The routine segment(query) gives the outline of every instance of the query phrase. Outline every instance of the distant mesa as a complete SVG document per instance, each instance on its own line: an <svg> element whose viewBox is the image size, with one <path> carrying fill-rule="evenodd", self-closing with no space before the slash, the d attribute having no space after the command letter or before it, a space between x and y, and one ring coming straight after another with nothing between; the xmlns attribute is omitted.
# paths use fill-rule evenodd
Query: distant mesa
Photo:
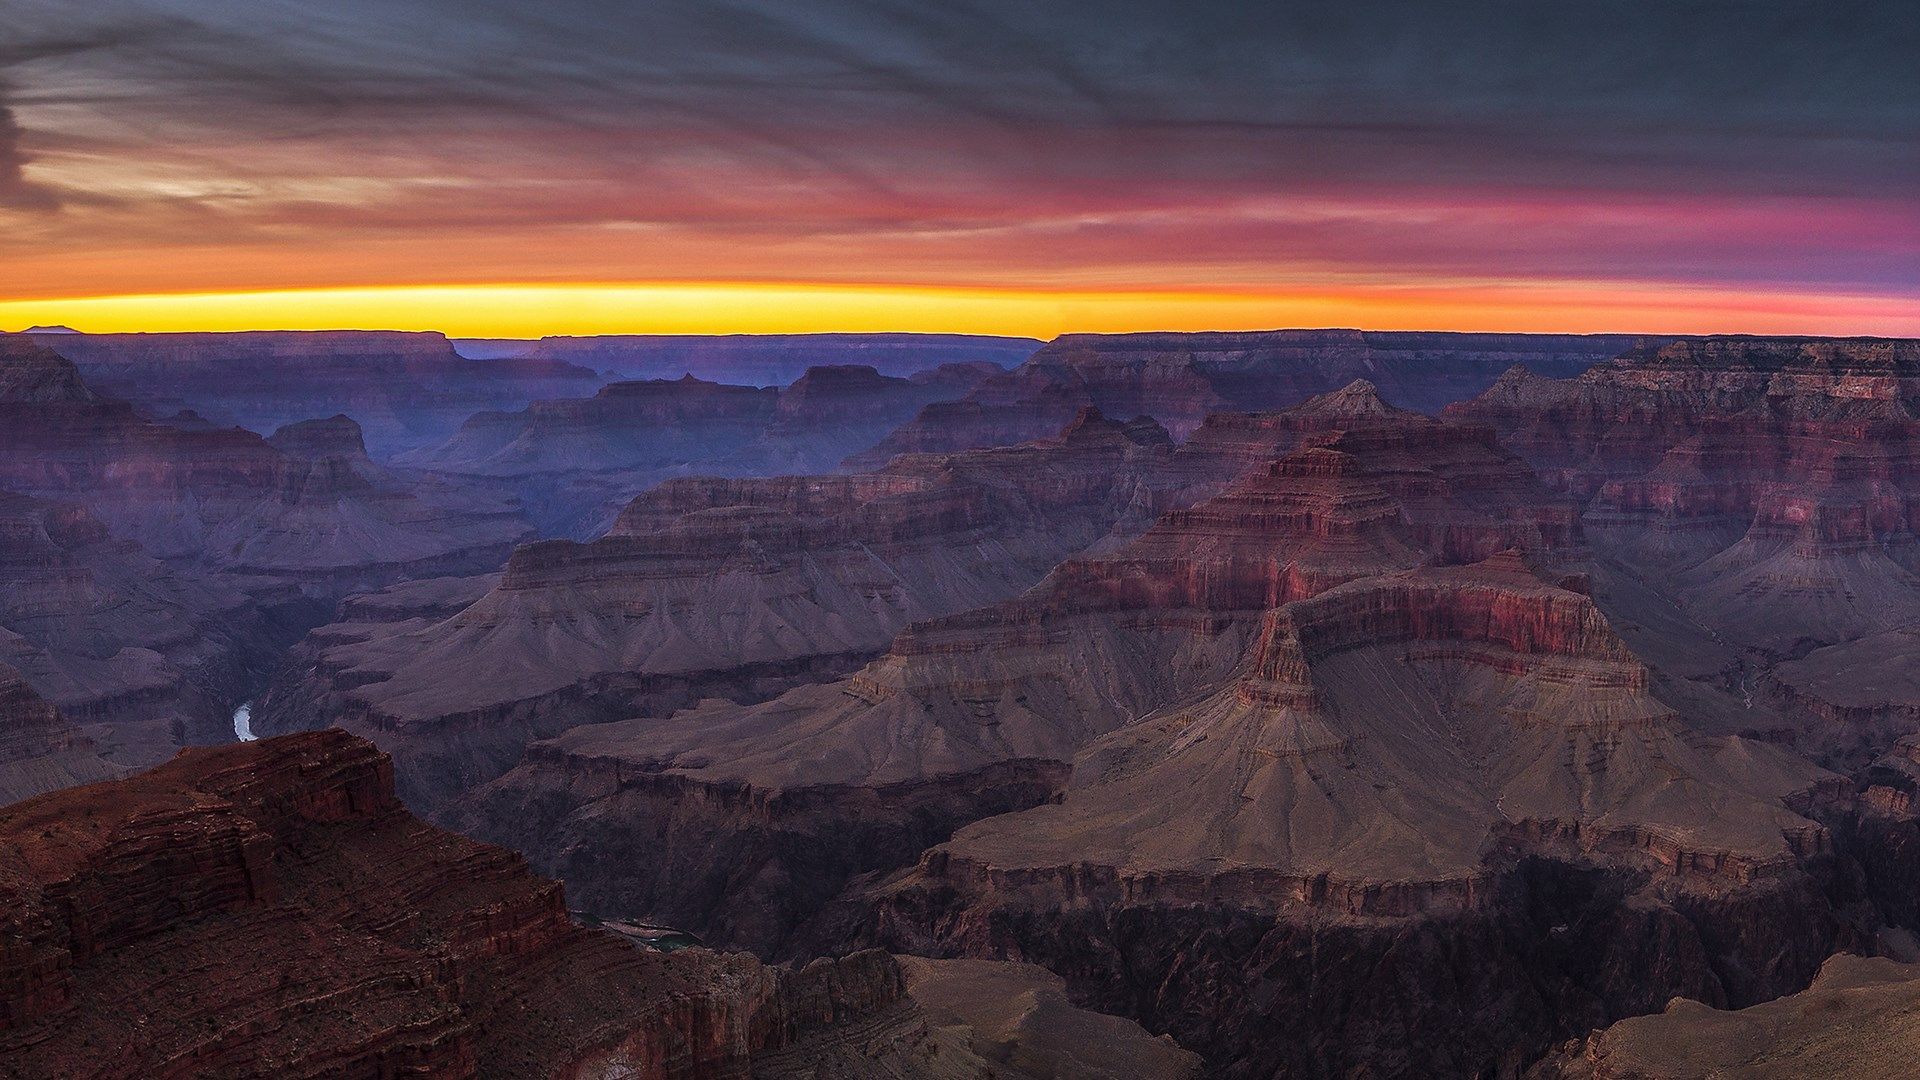
<svg viewBox="0 0 1920 1080"><path fill-rule="evenodd" d="M77 334L81 332L67 326L57 325L37 325L28 328L21 333L30 334L64 335Z"/></svg>

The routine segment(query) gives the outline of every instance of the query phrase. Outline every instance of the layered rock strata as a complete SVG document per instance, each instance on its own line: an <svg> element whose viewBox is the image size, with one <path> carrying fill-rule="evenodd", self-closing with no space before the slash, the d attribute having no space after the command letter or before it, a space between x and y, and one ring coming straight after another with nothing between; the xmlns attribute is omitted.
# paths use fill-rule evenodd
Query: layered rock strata
<svg viewBox="0 0 1920 1080"><path fill-rule="evenodd" d="M1911 731L1900 649L1920 613L1920 342L1876 339L1707 338L1640 348L1572 380L1554 380L1515 370L1475 401L1453 407L1452 414L1490 424L1557 486L1584 502L1584 526L1599 554L1673 604L1672 616L1693 623L1696 678L1739 687L1763 711L1746 722L1755 730L1770 728L1839 764L1886 747L1874 730ZM1654 623L1666 618L1631 600L1630 589L1601 589L1623 622Z"/></svg>
<svg viewBox="0 0 1920 1080"><path fill-rule="evenodd" d="M17 670L0 663L0 806L71 785L118 777L126 770L102 757L94 741L73 727L55 708L34 692Z"/></svg>
<svg viewBox="0 0 1920 1080"><path fill-rule="evenodd" d="M692 479L669 482L634 500L606 536L590 543L547 542L518 549L497 585L449 617L372 622L321 629L253 715L262 732L340 723L377 741L398 757L405 797L426 808L512 767L526 742L581 723L669 711L711 697L758 701L798 682L835 677L871 658L907 623L993 602L1031 585L1060 560L1143 518L1184 488L1163 430L1088 415L1053 441L1019 448L903 461L875 474L746 480Z"/></svg>
<svg viewBox="0 0 1920 1080"><path fill-rule="evenodd" d="M228 740L231 709L259 682L293 634L274 624L246 594L199 571L162 564L130 542L112 538L105 526L82 507L0 492L0 659L86 733L102 753L123 764L146 765L165 759L180 745Z"/></svg>
<svg viewBox="0 0 1920 1080"><path fill-rule="evenodd" d="M1282 408L1361 379L1372 380L1392 404L1429 413L1480 392L1515 363L1548 375L1571 375L1629 349L1635 339L1622 336L1513 335L1374 332L1350 330L1287 330L1249 333L1160 333L1064 336L1048 344L1017 369L987 381L961 402L930 406L877 447L853 460L869 466L901 452L934 452L1022 441L1050 431L1077 408L1093 404L1112 415L1153 415L1183 440L1212 412Z"/></svg>
<svg viewBox="0 0 1920 1080"><path fill-rule="evenodd" d="M613 383L591 398L536 402L519 412L475 414L446 444L405 455L405 464L451 475L489 477L512 483L548 534L581 538L598 534L627 499L664 479L694 475L747 476L830 471L847 455L871 445L925 404L962 395L986 373L969 368L926 373L928 378L885 377L868 366L835 365L810 368L785 388L728 385L694 377Z"/></svg>
<svg viewBox="0 0 1920 1080"><path fill-rule="evenodd" d="M754 1059L830 1027L898 1007L901 977L890 959L875 952L787 971L700 950L656 954L569 921L559 885L531 877L518 856L428 827L406 813L392 794L390 765L370 744L334 731L193 752L137 777L41 796L0 811L0 1067L6 1076L151 1077L212 1075L703 1078L750 1075Z"/></svg>
<svg viewBox="0 0 1920 1080"><path fill-rule="evenodd" d="M238 428L149 420L128 404L98 395L80 380L69 362L30 340L0 337L0 485L24 493L80 502L119 536L135 540L149 553L170 563L229 574L265 599L271 592L330 600L407 577L495 569L513 543L531 532L511 500L464 487L391 475L367 459L357 424L344 417L292 425L270 440Z"/></svg>
<svg viewBox="0 0 1920 1080"><path fill-rule="evenodd" d="M1476 560L1519 545L1550 565L1580 550L1573 514L1492 441L1490 432L1369 407L1318 433L1318 445L1249 471L1219 496L1164 516L1139 539L1106 553L1067 561L1027 593L1001 604L912 624L885 656L844 681L802 688L750 708L717 704L673 716L580 728L529 749L526 763L462 803L447 820L537 854L543 867L569 880L586 905L697 927L716 939L773 951L800 946L807 924L857 875L898 868L966 822L1046 802L1063 791L1076 753L1095 739L1157 711L1218 692L1257 645L1267 611L1353 580L1425 564ZM699 852L715 850L729 857L696 865Z"/></svg>
<svg viewBox="0 0 1920 1080"><path fill-rule="evenodd" d="M1765 744L1698 734L1649 690L1649 675L1585 595L1542 580L1510 554L1469 566L1414 570L1363 579L1275 608L1231 686L1126 726L1085 748L1058 802L972 824L923 856L913 872L869 890L871 938L918 952L1019 958L1052 968L1094 1006L1123 1012L1205 1054L1221 1076L1363 1071L1386 1075L1489 1075L1512 1070L1583 1027L1650 1010L1677 993L1739 1006L1799 988L1835 944L1861 939L1849 902L1858 886L1824 826L1794 808L1836 794L1838 779Z"/></svg>

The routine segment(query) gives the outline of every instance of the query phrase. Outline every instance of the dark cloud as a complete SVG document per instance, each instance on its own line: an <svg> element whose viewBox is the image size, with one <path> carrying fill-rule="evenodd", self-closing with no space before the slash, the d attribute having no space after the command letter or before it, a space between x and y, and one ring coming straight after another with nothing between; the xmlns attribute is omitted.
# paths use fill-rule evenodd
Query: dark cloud
<svg viewBox="0 0 1920 1080"><path fill-rule="evenodd" d="M24 167L28 159L20 146L21 130L10 109L0 105L0 207L34 210L52 210L58 208L58 199L50 192L28 182L24 175Z"/></svg>

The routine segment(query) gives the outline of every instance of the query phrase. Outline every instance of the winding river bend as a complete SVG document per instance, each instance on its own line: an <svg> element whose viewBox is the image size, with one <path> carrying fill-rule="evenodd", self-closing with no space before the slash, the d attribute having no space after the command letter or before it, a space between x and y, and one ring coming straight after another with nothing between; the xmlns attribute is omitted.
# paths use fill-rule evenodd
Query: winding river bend
<svg viewBox="0 0 1920 1080"><path fill-rule="evenodd" d="M250 722L251 716L251 701L240 704L233 714L233 729L236 736L241 742L255 741L256 737L252 731Z"/></svg>

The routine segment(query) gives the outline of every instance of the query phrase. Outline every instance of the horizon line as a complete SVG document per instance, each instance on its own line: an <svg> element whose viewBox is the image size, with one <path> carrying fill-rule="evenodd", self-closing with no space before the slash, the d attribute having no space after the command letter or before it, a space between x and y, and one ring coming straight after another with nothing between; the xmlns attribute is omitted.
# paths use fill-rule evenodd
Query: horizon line
<svg viewBox="0 0 1920 1080"><path fill-rule="evenodd" d="M714 336L845 333L960 334L1051 340L1074 333L1227 333L1306 329L1386 332L1879 337L1920 337L1920 297L1626 283L1548 282L1495 285L1356 285L1287 289L1221 288L1065 288L731 281L466 284L340 286L0 299L0 325L85 327L82 333L215 333L292 331L437 332L449 337L530 340L555 336L668 335Z"/></svg>

